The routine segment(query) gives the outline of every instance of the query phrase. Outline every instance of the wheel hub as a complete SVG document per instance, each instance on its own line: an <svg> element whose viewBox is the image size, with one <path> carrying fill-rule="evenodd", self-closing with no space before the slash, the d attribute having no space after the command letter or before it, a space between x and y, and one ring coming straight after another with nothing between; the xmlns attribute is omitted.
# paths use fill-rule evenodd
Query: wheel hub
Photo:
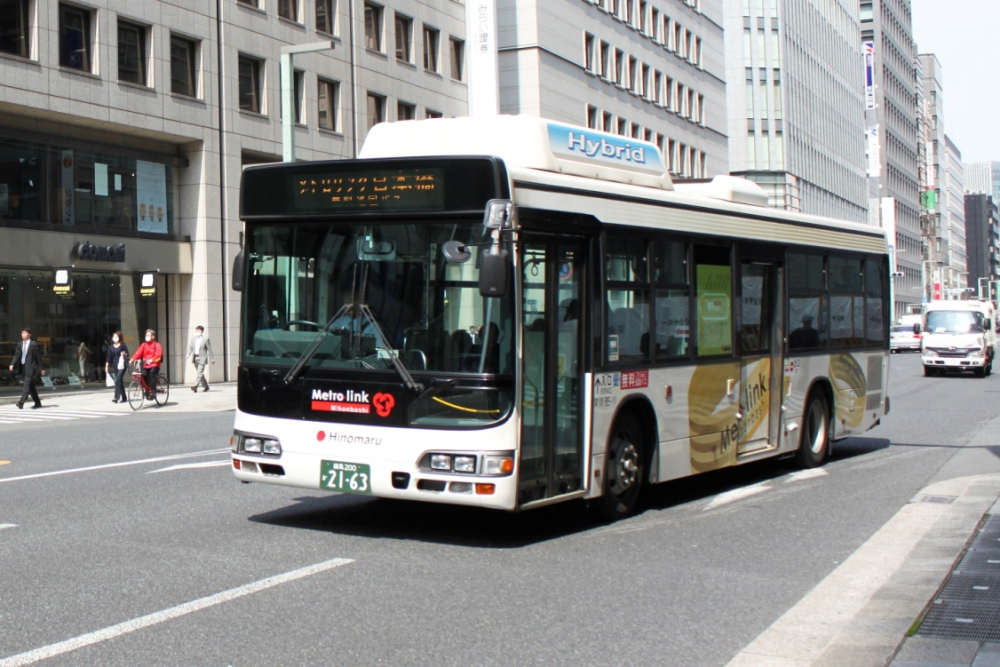
<svg viewBox="0 0 1000 667"><path fill-rule="evenodd" d="M639 472L639 456L638 451L634 444L621 438L616 449L613 475L612 479L614 483L613 491L617 496L627 491L636 483Z"/></svg>

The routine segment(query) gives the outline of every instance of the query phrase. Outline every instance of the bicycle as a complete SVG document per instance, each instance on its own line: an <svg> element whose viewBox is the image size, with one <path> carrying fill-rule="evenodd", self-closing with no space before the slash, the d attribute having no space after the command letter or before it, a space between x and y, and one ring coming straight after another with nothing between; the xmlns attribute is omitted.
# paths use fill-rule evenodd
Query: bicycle
<svg viewBox="0 0 1000 667"><path fill-rule="evenodd" d="M137 365L132 374L132 381L128 388L128 401L131 409L136 410L141 408L145 400L153 400L159 408L165 405L169 396L169 384L167 379L163 374L158 375L154 383L155 392L150 386L141 372L141 368Z"/></svg>

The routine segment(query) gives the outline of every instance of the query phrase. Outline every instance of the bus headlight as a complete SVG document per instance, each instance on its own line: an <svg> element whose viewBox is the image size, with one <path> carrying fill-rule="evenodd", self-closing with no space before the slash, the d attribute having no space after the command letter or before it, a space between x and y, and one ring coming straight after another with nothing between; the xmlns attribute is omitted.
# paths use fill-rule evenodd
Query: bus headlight
<svg viewBox="0 0 1000 667"><path fill-rule="evenodd" d="M454 468L455 472L466 473L475 473L476 469L476 456L454 456Z"/></svg>
<svg viewBox="0 0 1000 667"><path fill-rule="evenodd" d="M450 471L452 468L452 459L451 455L441 454L432 454L430 458L430 469L435 470Z"/></svg>
<svg viewBox="0 0 1000 667"><path fill-rule="evenodd" d="M939 356L937 352L929 348L924 348L921 352L922 355L930 357L935 357Z"/></svg>
<svg viewBox="0 0 1000 667"><path fill-rule="evenodd" d="M503 476L510 475L513 471L513 456L484 456L483 475L494 476Z"/></svg>
<svg viewBox="0 0 1000 667"><path fill-rule="evenodd" d="M279 457L282 455L282 450L279 440L265 436L247 435L235 433L233 452Z"/></svg>
<svg viewBox="0 0 1000 667"><path fill-rule="evenodd" d="M985 355L985 348L978 349L971 349L968 353L969 358L983 358Z"/></svg>

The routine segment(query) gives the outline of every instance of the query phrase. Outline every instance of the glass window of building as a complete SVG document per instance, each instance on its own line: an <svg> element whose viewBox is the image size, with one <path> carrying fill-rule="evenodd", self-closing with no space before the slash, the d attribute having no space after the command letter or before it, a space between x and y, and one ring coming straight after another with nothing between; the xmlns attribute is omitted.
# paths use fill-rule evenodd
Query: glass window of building
<svg viewBox="0 0 1000 667"><path fill-rule="evenodd" d="M395 16L395 32L396 52L395 56L397 60L409 63L412 62L412 28L413 22L411 18L402 15L397 12Z"/></svg>
<svg viewBox="0 0 1000 667"><path fill-rule="evenodd" d="M439 35L438 30L425 26L423 32L423 64L426 71L439 72L438 63Z"/></svg>
<svg viewBox="0 0 1000 667"><path fill-rule="evenodd" d="M385 98L384 96L369 92L367 95L367 118L369 130L377 124L385 121Z"/></svg>
<svg viewBox="0 0 1000 667"><path fill-rule="evenodd" d="M18 226L36 224L43 229L52 225L71 226L83 225L113 233L123 230L164 234L172 233L173 211L173 169L167 164L154 158L144 160L118 154L114 149L83 150L64 146L5 139L0 139L0 227L6 221L16 221Z"/></svg>
<svg viewBox="0 0 1000 667"><path fill-rule="evenodd" d="M400 101L397 104L397 120L411 120L415 119L415 105Z"/></svg>
<svg viewBox="0 0 1000 667"><path fill-rule="evenodd" d="M365 3L365 44L367 49L382 52L382 15L383 9L381 6L371 3Z"/></svg>
<svg viewBox="0 0 1000 667"><path fill-rule="evenodd" d="M257 113L261 113L260 81L260 61L251 57L240 55L238 59L239 94L239 110Z"/></svg>
<svg viewBox="0 0 1000 667"><path fill-rule="evenodd" d="M278 0L278 16L296 22L298 21L298 0Z"/></svg>
<svg viewBox="0 0 1000 667"><path fill-rule="evenodd" d="M319 127L325 129L333 131L339 131L338 127L337 116L339 89L339 83L327 80L319 79L318 84L318 121Z"/></svg>
<svg viewBox="0 0 1000 667"><path fill-rule="evenodd" d="M118 33L118 80L147 86L146 67L146 27L119 20L117 25Z"/></svg>
<svg viewBox="0 0 1000 667"><path fill-rule="evenodd" d="M301 70L295 70L293 76L293 83L294 85L293 96L295 107L295 122L303 125L306 121L304 115L304 83L305 73Z"/></svg>
<svg viewBox="0 0 1000 667"><path fill-rule="evenodd" d="M28 0L0 0L0 52L23 57L29 57L30 53L29 45L28 16Z"/></svg>
<svg viewBox="0 0 1000 667"><path fill-rule="evenodd" d="M464 81L464 41L454 37L450 37L451 57L451 78L457 81Z"/></svg>
<svg viewBox="0 0 1000 667"><path fill-rule="evenodd" d="M170 43L171 71L171 92L177 94L193 97L197 96L196 59L196 53L197 43L192 40L171 34Z"/></svg>
<svg viewBox="0 0 1000 667"><path fill-rule="evenodd" d="M238 2L242 4L246 4L253 7L259 7L259 0L237 0Z"/></svg>
<svg viewBox="0 0 1000 667"><path fill-rule="evenodd" d="M335 5L334 0L316 0L316 31L332 35L335 34Z"/></svg>
<svg viewBox="0 0 1000 667"><path fill-rule="evenodd" d="M87 72L91 71L91 43L90 26L91 12L77 7L66 5L59 5L60 25L60 66Z"/></svg>

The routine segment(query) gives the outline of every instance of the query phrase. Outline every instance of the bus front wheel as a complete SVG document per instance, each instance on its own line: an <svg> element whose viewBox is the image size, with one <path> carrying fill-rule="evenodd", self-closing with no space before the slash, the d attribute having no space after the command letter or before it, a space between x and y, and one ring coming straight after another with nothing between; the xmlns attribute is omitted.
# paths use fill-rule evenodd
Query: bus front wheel
<svg viewBox="0 0 1000 667"><path fill-rule="evenodd" d="M829 451L831 428L831 424L826 400L822 393L818 391L810 395L801 426L800 447L796 454L797 461L802 468L814 468L823 465Z"/></svg>
<svg viewBox="0 0 1000 667"><path fill-rule="evenodd" d="M645 471L642 431L638 419L630 412L625 412L618 417L612 430L605 459L604 470L604 494L594 502L597 512L606 519L614 519L626 516L634 509L639 496Z"/></svg>

